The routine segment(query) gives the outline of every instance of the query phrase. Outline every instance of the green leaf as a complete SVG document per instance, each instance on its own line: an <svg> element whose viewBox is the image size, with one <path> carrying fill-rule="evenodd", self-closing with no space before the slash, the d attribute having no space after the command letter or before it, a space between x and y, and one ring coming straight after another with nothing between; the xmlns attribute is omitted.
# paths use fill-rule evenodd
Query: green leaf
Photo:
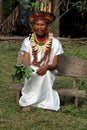
<svg viewBox="0 0 87 130"><path fill-rule="evenodd" d="M26 66L23 64L19 65L15 65L14 67L16 70L15 69L15 73L16 74L12 75L12 79L14 80L17 79L15 80L20 80L24 78L25 78L29 79L30 75L34 70L29 66Z"/></svg>

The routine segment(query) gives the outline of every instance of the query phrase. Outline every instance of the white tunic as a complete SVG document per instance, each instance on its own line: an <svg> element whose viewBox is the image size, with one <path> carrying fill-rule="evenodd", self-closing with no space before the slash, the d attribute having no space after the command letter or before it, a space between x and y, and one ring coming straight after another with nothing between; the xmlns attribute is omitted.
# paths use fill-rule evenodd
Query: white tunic
<svg viewBox="0 0 87 130"><path fill-rule="evenodd" d="M58 93L54 90L52 89L55 78L55 73L56 75L57 70L51 71L48 70L43 76L38 75L36 72L34 72L31 74L29 79L25 79L24 88L23 86L22 92L22 96L21 96L19 101L19 105L23 107L26 106L33 106L45 109L54 110L56 111L59 110L60 106L60 101ZM53 38L51 52L49 63L49 64L53 64L52 63L54 56L59 55L63 53L63 51L60 41L55 38ZM21 52L27 51L30 55L30 59L29 59L31 67L35 70L39 69L38 68L32 65L33 57L32 52L32 48L30 44L29 37L25 38L21 48ZM39 52L38 56L37 54L38 60L38 61L43 57L43 53Z"/></svg>

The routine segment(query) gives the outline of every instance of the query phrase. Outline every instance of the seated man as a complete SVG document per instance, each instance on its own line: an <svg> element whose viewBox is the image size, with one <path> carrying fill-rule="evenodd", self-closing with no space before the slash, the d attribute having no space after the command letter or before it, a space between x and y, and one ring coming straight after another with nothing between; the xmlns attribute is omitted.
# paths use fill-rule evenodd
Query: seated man
<svg viewBox="0 0 87 130"><path fill-rule="evenodd" d="M34 70L35 71L31 74L29 79L25 79L24 88L23 86L22 92L22 96L20 97L19 104L22 108L23 111L28 111L30 110L30 106L34 106L40 108L57 111L60 107L60 101L58 93L54 90L52 89L55 78L55 73L57 72L58 60L59 55L63 53L63 50L60 41L53 37L53 34L49 32L48 27L49 29L49 24L53 22L55 18L55 16L51 13L39 11L38 13L33 14L29 17L29 21L31 24L33 28L34 32L30 37L25 38L21 48L21 52L23 53L23 64L25 64L27 66L31 66Z"/></svg>

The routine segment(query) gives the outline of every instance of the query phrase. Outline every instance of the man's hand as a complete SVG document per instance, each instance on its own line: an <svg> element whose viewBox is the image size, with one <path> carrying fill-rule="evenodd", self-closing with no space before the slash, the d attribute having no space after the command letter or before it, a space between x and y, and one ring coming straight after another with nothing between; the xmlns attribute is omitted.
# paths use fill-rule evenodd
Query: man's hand
<svg viewBox="0 0 87 130"><path fill-rule="evenodd" d="M58 55L54 57L52 64L45 65L39 68L36 73L39 75L44 75L47 71L48 70L53 70L57 69L58 63Z"/></svg>
<svg viewBox="0 0 87 130"><path fill-rule="evenodd" d="M38 69L36 73L39 75L43 75L47 72L48 68L48 65L43 65L45 66L42 66Z"/></svg>

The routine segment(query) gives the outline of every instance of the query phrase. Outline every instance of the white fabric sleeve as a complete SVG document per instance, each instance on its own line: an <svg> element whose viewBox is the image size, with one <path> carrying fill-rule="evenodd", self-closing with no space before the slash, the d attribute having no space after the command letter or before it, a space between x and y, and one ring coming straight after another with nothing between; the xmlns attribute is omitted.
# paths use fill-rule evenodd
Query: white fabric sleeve
<svg viewBox="0 0 87 130"><path fill-rule="evenodd" d="M23 53L25 51L29 53L30 47L29 40L28 36L27 38L25 38L22 44L20 51Z"/></svg>
<svg viewBox="0 0 87 130"><path fill-rule="evenodd" d="M55 37L53 41L54 43L54 55L59 55L64 53L61 42L57 39Z"/></svg>

